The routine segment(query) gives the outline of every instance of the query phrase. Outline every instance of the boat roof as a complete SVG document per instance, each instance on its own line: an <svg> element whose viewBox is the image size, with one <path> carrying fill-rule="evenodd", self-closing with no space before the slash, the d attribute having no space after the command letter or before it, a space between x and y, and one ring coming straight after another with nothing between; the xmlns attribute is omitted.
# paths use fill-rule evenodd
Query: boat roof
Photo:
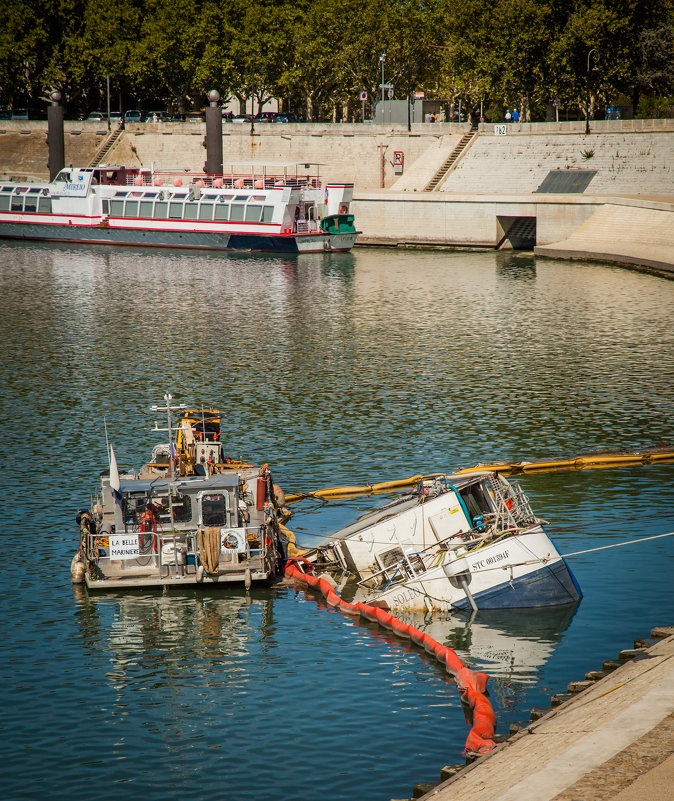
<svg viewBox="0 0 674 801"><path fill-rule="evenodd" d="M197 491L203 491L223 489L230 489L238 486L239 476L236 471L232 471L207 477L201 476L179 477L171 479L167 476L158 476L153 479L131 479L127 477L120 477L120 493L136 492L167 491L169 488L180 491L188 490Z"/></svg>

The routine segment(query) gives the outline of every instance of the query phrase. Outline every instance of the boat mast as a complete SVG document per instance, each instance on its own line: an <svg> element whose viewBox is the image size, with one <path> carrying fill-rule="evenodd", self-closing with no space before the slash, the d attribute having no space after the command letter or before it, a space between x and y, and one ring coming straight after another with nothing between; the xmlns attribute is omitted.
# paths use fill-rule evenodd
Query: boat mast
<svg viewBox="0 0 674 801"><path fill-rule="evenodd" d="M180 411L187 408L185 404L181 404L173 406L171 405L172 397L171 393L165 393L164 398L166 405L163 407L155 405L151 407L151 411L166 411L167 415L167 429L159 428L156 421L154 431L167 431L169 438L169 478L171 482L174 478L173 467L174 447L172 437L172 411Z"/></svg>

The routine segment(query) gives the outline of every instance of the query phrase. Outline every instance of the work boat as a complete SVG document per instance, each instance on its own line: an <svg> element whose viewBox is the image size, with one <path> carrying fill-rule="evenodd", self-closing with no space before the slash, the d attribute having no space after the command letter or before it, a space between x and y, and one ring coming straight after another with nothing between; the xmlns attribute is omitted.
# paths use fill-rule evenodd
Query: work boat
<svg viewBox="0 0 674 801"><path fill-rule="evenodd" d="M81 541L71 567L73 581L93 588L111 589L238 582L246 586L274 578L283 568L283 548L279 533L279 511L284 498L281 490L274 485L267 465L260 468L226 457L220 439L220 413L216 410L194 409L171 405L171 395L165 395L166 405L152 410L167 412L167 429L155 427L155 431L168 432L168 442L154 446L151 459L138 470L120 471L110 446L110 468L102 473L100 491L92 500L91 508L77 513ZM179 411L175 424L172 413Z"/></svg>
<svg viewBox="0 0 674 801"><path fill-rule="evenodd" d="M161 246L218 250L246 250L306 253L350 250L358 236L350 209L353 193L353 183L322 183L315 164L233 165L231 174L218 175L114 166L62 169L51 183L0 182L0 237L17 239L142 246Z"/></svg>
<svg viewBox="0 0 674 801"><path fill-rule="evenodd" d="M366 513L351 525L332 535L330 543L322 549L325 557L359 576L356 600L390 609L428 610L520 608L554 606L578 601L583 596L578 583L545 531L545 522L535 516L526 497L516 481L509 482L497 472L458 476L442 475L420 482L417 488L376 510Z"/></svg>

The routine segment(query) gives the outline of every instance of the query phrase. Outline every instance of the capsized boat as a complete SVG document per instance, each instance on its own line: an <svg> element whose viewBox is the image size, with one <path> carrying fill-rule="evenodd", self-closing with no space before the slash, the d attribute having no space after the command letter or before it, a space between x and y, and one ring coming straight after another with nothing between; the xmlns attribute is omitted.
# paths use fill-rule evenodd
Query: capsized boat
<svg viewBox="0 0 674 801"><path fill-rule="evenodd" d="M519 484L495 472L479 472L469 475L440 475L421 481L416 488L382 507L364 514L349 526L331 535L330 542L320 548L317 559L338 564L345 570L357 574L359 587L354 600L393 609L426 610L523 608L553 606L577 602L583 596L577 581L545 531L545 522L535 515Z"/></svg>
<svg viewBox="0 0 674 801"><path fill-rule="evenodd" d="M0 237L19 239L119 245L307 253L350 250L358 235L351 210L353 183L322 183L316 164L234 165L230 174L216 175L183 171L107 166L87 168L70 167L61 170L51 183L8 182L0 182Z"/></svg>
<svg viewBox="0 0 674 801"><path fill-rule="evenodd" d="M172 396L167 393L165 406L152 408L167 414L167 428L153 429L168 433L168 442L155 446L150 460L138 470L120 471L113 451L110 447L110 468L101 474L101 486L89 509L79 510L80 543L71 567L73 582L85 581L88 588L111 589L236 582L248 585L273 579L283 569L284 553L279 528L284 493L274 484L268 466L258 467L226 457L220 440L221 422L220 411L171 406ZM174 425L173 412L180 412Z"/></svg>

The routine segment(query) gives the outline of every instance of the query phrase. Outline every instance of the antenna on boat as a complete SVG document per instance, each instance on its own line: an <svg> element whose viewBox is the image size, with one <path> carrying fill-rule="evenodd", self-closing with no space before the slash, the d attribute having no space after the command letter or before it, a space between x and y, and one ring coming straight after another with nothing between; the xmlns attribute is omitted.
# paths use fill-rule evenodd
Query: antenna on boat
<svg viewBox="0 0 674 801"><path fill-rule="evenodd" d="M164 398L166 405L162 406L153 405L151 408L152 411L166 411L167 415L167 429L160 429L156 421L154 431L167 431L169 438L169 479L173 480L173 458L175 455L175 447L172 438L172 417L171 412L183 410L187 408L185 404L181 404L173 406L170 404L174 397L169 393L165 393Z"/></svg>

